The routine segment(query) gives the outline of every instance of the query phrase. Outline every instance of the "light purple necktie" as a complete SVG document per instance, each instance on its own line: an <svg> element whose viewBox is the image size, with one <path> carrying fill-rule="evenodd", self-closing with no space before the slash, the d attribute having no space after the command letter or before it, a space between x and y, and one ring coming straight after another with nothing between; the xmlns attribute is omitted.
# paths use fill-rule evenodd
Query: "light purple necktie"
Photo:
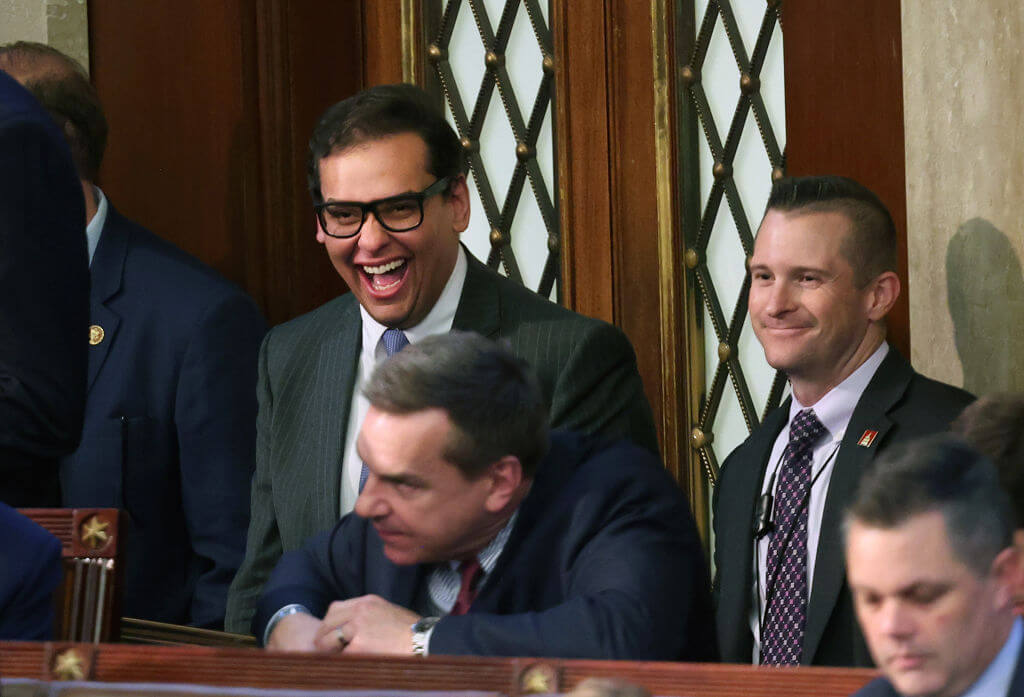
<svg viewBox="0 0 1024 697"><path fill-rule="evenodd" d="M385 350L387 357L394 355L409 345L409 341L402 330L393 328L385 329L380 341ZM358 488L358 492L361 493L368 477L368 469L364 461L361 468Z"/></svg>
<svg viewBox="0 0 1024 697"><path fill-rule="evenodd" d="M813 445L826 430L812 410L799 411L790 424L789 441L783 453L779 474L774 514L775 526L768 548L766 572L766 605L761 634L760 662L764 665L799 665L801 658L808 599L807 537L809 493Z"/></svg>

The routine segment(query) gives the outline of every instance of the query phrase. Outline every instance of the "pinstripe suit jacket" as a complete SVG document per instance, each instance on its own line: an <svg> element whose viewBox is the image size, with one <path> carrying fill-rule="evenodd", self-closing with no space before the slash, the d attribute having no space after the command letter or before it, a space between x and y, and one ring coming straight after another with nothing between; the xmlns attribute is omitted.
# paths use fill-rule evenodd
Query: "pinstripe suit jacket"
<svg viewBox="0 0 1024 697"><path fill-rule="evenodd" d="M264 584L282 552L298 549L310 536L334 526L340 517L341 463L356 368L361 348L361 318L356 297L348 293L307 314L271 330L264 341L259 360L257 449L246 557L229 591L226 629L248 634L255 605ZM631 345L619 330L603 322L575 314L500 276L467 254L469 267L453 326L507 342L516 355L528 361L537 372L550 409L552 426L611 436L625 436L656 452L657 444L651 411L644 395Z"/></svg>

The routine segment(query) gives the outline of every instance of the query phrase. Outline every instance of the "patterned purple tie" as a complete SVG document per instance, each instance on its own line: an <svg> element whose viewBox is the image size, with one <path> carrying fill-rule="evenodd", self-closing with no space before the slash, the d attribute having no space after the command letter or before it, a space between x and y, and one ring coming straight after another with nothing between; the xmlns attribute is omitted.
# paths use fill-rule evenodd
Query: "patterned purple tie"
<svg viewBox="0 0 1024 697"><path fill-rule="evenodd" d="M798 665L801 658L808 598L807 545L808 503L807 498L811 480L812 446L826 430L811 409L799 411L790 424L789 442L783 453L775 504L775 527L769 544L766 572L766 606L761 639L760 662L764 665Z"/></svg>
<svg viewBox="0 0 1024 697"><path fill-rule="evenodd" d="M387 357L394 355L409 345L408 339L402 330L393 328L385 329L380 341L384 348ZM358 488L358 492L361 493L368 477L368 469L364 461L361 468Z"/></svg>

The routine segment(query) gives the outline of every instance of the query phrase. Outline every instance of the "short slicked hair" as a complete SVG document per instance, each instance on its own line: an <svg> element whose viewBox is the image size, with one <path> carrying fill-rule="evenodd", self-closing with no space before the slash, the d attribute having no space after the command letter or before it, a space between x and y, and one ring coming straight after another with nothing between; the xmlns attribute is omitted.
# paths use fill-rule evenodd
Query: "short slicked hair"
<svg viewBox="0 0 1024 697"><path fill-rule="evenodd" d="M882 455L864 476L846 515L846 529L853 522L870 527L889 530L899 527L914 517L931 512L941 513L954 556L979 576L986 576L995 557L1012 543L1014 519L1008 496L1001 486L992 462L957 436L948 433L930 436L906 444Z"/></svg>
<svg viewBox="0 0 1024 697"><path fill-rule="evenodd" d="M466 174L467 164L461 142L439 106L425 91L413 85L404 83L371 87L328 108L319 120L310 139L307 169L308 186L314 204L323 203L320 176L320 162L326 157L364 143L403 133L417 134L425 142L428 152L427 171L439 179Z"/></svg>
<svg viewBox="0 0 1024 697"><path fill-rule="evenodd" d="M815 213L840 213L850 222L850 231L841 244L841 250L854 272L854 281L858 287L863 287L883 272L896 271L898 252L897 235L891 214L876 194L850 178L830 175L826 176L785 177L774 182L765 212L773 210L792 214Z"/></svg>
<svg viewBox="0 0 1024 697"><path fill-rule="evenodd" d="M532 477L548 446L548 412L537 377L528 364L497 343L471 332L453 332L428 337L407 347L384 362L375 370L363 392L373 407L390 414L409 414L433 408L444 409L454 428L445 450L445 459L457 466L467 478L473 478L484 472L490 464L508 455L518 457L525 476Z"/></svg>
<svg viewBox="0 0 1024 697"><path fill-rule="evenodd" d="M108 133L108 125L100 100L84 68L72 58L45 44L33 42L20 41L0 46L0 68L22 83L51 115L63 133L68 143L80 178L95 183L104 155Z"/></svg>

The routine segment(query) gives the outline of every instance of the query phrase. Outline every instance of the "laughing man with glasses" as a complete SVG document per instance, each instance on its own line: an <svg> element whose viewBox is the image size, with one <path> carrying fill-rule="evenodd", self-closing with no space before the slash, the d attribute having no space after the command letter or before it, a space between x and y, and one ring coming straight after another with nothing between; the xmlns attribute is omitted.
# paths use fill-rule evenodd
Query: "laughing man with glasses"
<svg viewBox="0 0 1024 697"><path fill-rule="evenodd" d="M249 633L256 599L277 559L352 510L367 475L354 443L369 406L361 388L377 363L409 343L454 329L472 331L503 342L537 371L553 426L611 437L625 437L656 452L657 444L650 408L644 396L631 344L617 328L569 311L486 268L459 243L471 215L462 144L436 104L420 89L410 85L372 87L327 109L311 136L308 176L316 220L316 237L350 291L308 314L273 329L265 340L260 357L258 444L246 557L230 591L227 628Z"/></svg>

